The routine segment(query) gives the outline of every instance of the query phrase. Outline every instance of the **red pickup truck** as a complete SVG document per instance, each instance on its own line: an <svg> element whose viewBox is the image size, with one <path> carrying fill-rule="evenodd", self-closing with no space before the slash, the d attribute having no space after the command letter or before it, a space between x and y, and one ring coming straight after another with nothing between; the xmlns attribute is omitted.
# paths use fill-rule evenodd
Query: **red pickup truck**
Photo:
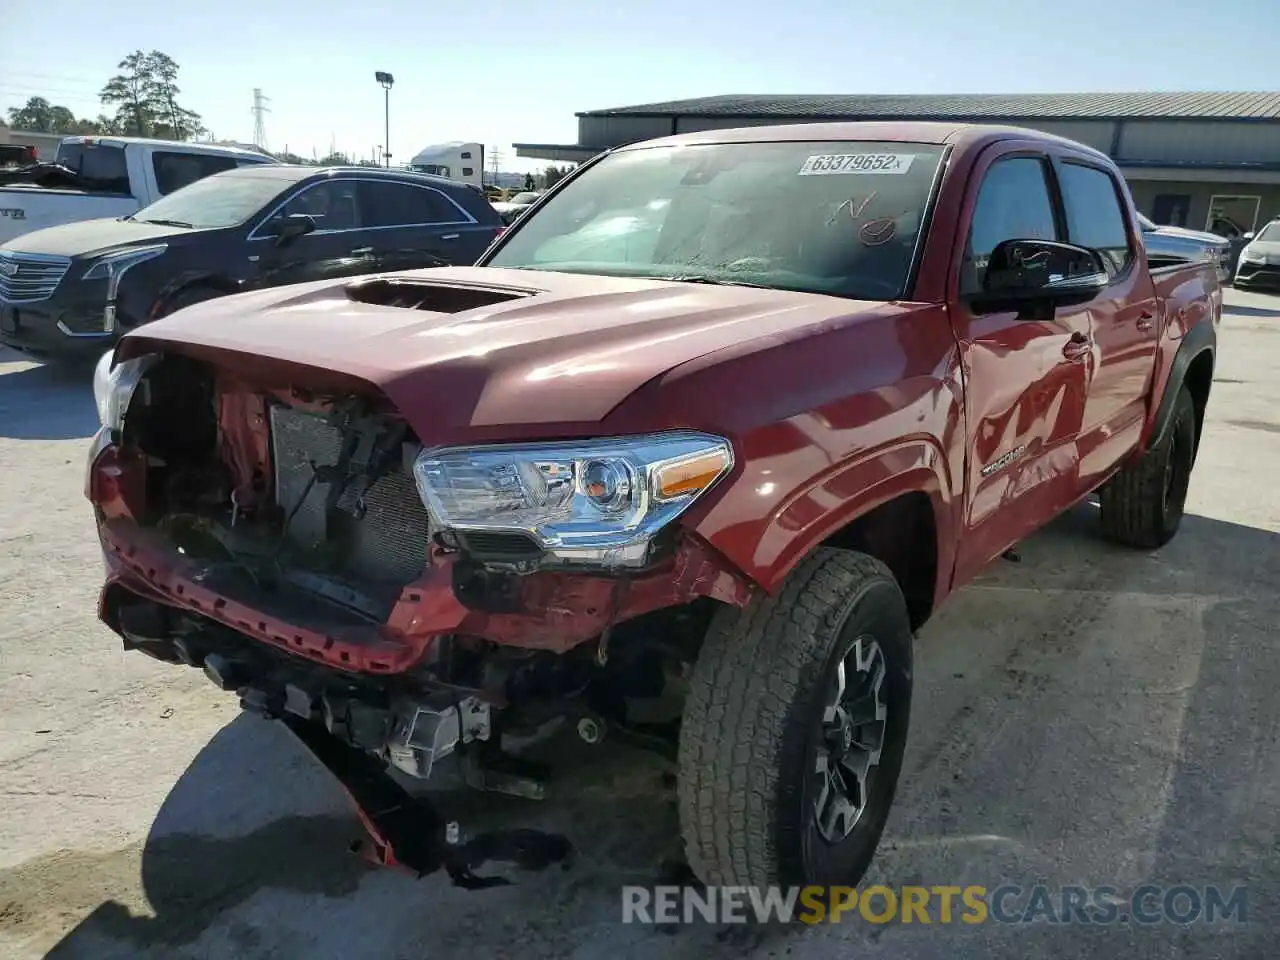
<svg viewBox="0 0 1280 960"><path fill-rule="evenodd" d="M710 884L856 883L873 857L897 785L912 698L912 636L946 597L1026 536L1096 490L1104 534L1144 551L1167 543L1179 526L1212 381L1222 293L1207 263L1149 270L1130 195L1113 162L1092 148L1029 130L965 125L847 123L712 131L627 146L582 165L492 245L477 265L320 282L229 297L185 309L125 336L94 376L102 424L86 480L108 568L99 615L128 648L199 668L246 707L284 723L350 790L370 832L374 858L482 885L472 868L487 856L533 865L567 855L570 839L522 831L472 838L389 777L389 767L422 779L449 755L475 787L540 797L554 766L538 759L537 737L614 738L654 748L674 761L685 850L694 874Z"/></svg>

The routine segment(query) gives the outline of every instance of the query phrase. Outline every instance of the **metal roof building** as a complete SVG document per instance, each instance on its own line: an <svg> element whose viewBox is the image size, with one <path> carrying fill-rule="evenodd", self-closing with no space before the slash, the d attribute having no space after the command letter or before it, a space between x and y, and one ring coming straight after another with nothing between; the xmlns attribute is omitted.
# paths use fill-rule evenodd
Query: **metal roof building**
<svg viewBox="0 0 1280 960"><path fill-rule="evenodd" d="M752 125L845 120L925 120L1015 124L1074 139L1110 154L1125 174L1139 209L1156 221L1231 234L1254 229L1280 212L1280 92L1126 93L923 95L726 95L578 112L578 144L515 144L519 157L582 161L610 147L673 134Z"/></svg>

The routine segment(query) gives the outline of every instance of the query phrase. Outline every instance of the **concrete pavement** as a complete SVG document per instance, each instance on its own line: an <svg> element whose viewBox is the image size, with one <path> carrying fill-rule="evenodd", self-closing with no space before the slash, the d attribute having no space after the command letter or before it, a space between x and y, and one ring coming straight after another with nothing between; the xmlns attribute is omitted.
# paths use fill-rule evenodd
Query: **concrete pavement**
<svg viewBox="0 0 1280 960"><path fill-rule="evenodd" d="M902 884L1174 884L1249 884L1249 922L1241 925L871 925L858 921L796 932L701 925L670 930L620 925L619 885L651 882L675 835L675 813L656 764L612 749L594 755L541 807L477 795L444 798L483 820L534 816L569 833L582 851L572 870L516 875L517 886L472 894L364 866L343 851L358 827L340 792L276 726L246 715L196 673L125 654L93 615L101 565L82 486L85 442L96 424L88 385L0 353L0 955L14 958L503 958L916 958L1257 957L1265 954L1280 914L1280 631L1280 298L1229 291L1220 362L1184 528L1172 545L1149 556L1103 545L1091 506L1082 506L1022 546L1022 563L998 562L940 612L919 637L916 708L899 798L869 881Z"/></svg>

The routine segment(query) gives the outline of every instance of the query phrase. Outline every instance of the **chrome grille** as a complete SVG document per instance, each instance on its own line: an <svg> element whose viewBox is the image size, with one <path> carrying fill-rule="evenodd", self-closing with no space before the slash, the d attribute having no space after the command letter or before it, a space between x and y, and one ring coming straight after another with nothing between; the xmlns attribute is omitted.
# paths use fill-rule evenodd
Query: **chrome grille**
<svg viewBox="0 0 1280 960"><path fill-rule="evenodd" d="M69 269L71 262L68 258L14 253L0 250L0 299L10 303L34 302L46 299L53 293Z"/></svg>
<svg viewBox="0 0 1280 960"><path fill-rule="evenodd" d="M356 523L349 554L342 559L340 574L352 580L402 584L418 577L426 566L430 531L428 515L411 475L412 445L408 445L401 463L395 465L364 492L365 515ZM317 548L325 541L325 507L330 485L316 481L307 492L313 473L310 463L327 467L336 464L341 451L341 431L322 417L277 404L271 408L271 422L276 501L289 514L306 494L289 527L289 543L304 550ZM344 491L338 506L349 507L355 500L352 491Z"/></svg>

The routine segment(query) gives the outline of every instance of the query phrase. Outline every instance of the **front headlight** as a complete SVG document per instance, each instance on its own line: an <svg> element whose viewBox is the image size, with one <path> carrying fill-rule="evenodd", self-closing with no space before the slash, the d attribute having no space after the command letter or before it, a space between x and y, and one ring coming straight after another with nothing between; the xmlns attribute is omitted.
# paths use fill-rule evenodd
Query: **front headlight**
<svg viewBox="0 0 1280 960"><path fill-rule="evenodd" d="M1241 262L1258 263L1262 262L1263 257L1255 252L1248 245L1241 250L1240 258Z"/></svg>
<svg viewBox="0 0 1280 960"><path fill-rule="evenodd" d="M420 493L439 526L462 533L500 533L524 535L559 560L609 567L642 565L647 561L652 538L733 468L732 448L725 439L701 433L681 432L624 438L612 438L569 443L517 444L424 450L413 469Z"/></svg>
<svg viewBox="0 0 1280 960"><path fill-rule="evenodd" d="M157 359L158 355L150 354L128 360L112 366L114 350L105 352L96 365L93 378L94 394L101 424L111 430L120 430L130 402L144 374Z"/></svg>
<svg viewBox="0 0 1280 960"><path fill-rule="evenodd" d="M83 280L107 279L117 283L121 275L131 267L164 254L167 249L167 244L157 244L144 247L131 248L106 255L96 260L83 276Z"/></svg>

